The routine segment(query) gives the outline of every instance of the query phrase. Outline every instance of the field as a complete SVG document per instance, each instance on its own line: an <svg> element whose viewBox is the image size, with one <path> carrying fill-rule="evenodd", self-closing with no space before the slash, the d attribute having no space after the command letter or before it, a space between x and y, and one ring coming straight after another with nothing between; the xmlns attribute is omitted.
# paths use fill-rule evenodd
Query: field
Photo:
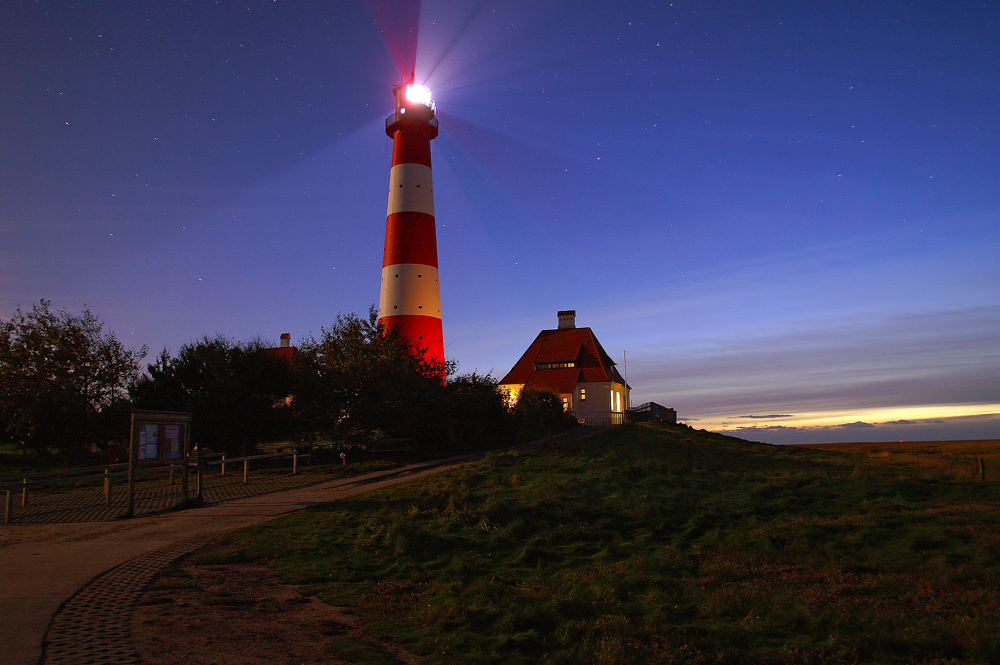
<svg viewBox="0 0 1000 665"><path fill-rule="evenodd" d="M797 447L836 452L849 456L855 464L882 467L906 467L920 475L936 476L944 474L956 478L1000 480L1000 440L938 441L860 442L853 442L822 444L803 444Z"/></svg>
<svg viewBox="0 0 1000 665"><path fill-rule="evenodd" d="M326 602L349 609L373 644L395 643L433 663L1000 663L1000 482L981 481L913 461L836 450L767 446L681 427L634 425L558 450L490 455L485 461L424 480L331 504L237 532L201 560L209 564L265 561L281 579ZM344 654L339 636L330 635L329 651Z"/></svg>
<svg viewBox="0 0 1000 665"><path fill-rule="evenodd" d="M817 444L800 444L796 447L801 447L842 452L868 452L872 453L893 452L910 452L920 454L947 454L969 456L986 456L994 458L1000 457L1000 439L988 439L986 440L927 441L848 442Z"/></svg>

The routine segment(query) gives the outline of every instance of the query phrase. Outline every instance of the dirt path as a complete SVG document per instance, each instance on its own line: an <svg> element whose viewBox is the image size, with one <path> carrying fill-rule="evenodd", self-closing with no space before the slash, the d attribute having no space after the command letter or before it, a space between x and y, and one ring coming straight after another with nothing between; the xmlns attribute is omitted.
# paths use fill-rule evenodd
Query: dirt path
<svg viewBox="0 0 1000 665"><path fill-rule="evenodd" d="M396 645L365 638L360 621L348 612L299 594L296 588L277 581L266 566L259 564L204 565L185 562L167 569L140 600L133 616L131 630L136 651L144 665L289 665L356 662L414 665L421 662L416 656ZM338 654L351 660L338 659Z"/></svg>

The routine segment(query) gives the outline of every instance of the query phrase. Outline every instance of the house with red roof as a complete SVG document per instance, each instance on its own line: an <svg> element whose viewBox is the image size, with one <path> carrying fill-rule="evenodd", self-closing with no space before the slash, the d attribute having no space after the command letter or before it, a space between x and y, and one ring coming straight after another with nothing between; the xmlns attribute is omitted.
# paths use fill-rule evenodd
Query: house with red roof
<svg viewBox="0 0 1000 665"><path fill-rule="evenodd" d="M266 352L273 356L284 360L289 366L294 367L297 353L297 347L291 346L290 341L291 337L291 333L282 333L280 336L280 347L275 347L267 348Z"/></svg>
<svg viewBox="0 0 1000 665"><path fill-rule="evenodd" d="M582 424L623 424L627 412L630 388L616 369L616 364L607 353L589 327L577 328L575 324L576 310L558 311L558 328L541 331L514 366L501 380L499 385L507 394L512 403L516 402L521 393L528 390L550 391L561 397L565 409L573 413Z"/></svg>
<svg viewBox="0 0 1000 665"><path fill-rule="evenodd" d="M290 368L294 369L296 364L297 351L297 347L291 346L290 341L291 337L291 333L282 333L280 336L280 346L267 348L263 351L274 357L285 361ZM283 406L290 406L294 400L293 396L289 395L275 404L274 407Z"/></svg>

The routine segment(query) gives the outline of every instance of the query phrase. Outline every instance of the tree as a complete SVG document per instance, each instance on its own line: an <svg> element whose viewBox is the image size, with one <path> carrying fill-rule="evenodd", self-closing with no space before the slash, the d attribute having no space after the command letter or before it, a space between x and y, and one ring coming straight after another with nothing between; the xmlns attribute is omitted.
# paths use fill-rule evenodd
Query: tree
<svg viewBox="0 0 1000 665"><path fill-rule="evenodd" d="M457 376L444 383L443 378L453 373L454 363L438 364L427 361L421 350L415 349L395 330L379 325L376 310L372 307L366 320L355 315L339 316L333 326L321 329L319 339L304 339L299 352L300 392L296 398L308 429L363 445L381 438L409 438L424 446L435 445L439 450L450 442L454 447L479 449L534 438L577 425L575 419L564 411L561 400L555 394L527 391L513 410L494 376L475 373Z"/></svg>
<svg viewBox="0 0 1000 665"><path fill-rule="evenodd" d="M10 319L0 322L0 437L43 455L55 449L76 455L88 452L93 445L104 446L112 438L123 439L128 437L127 425L117 437L111 433L108 421L112 414L120 418L120 402L128 398L128 387L139 375L139 361L147 354L144 346L140 351L128 350L110 333L102 333L103 324L84 306L79 317L62 310L51 312L49 300L43 299L26 313L18 309Z"/></svg>
<svg viewBox="0 0 1000 665"><path fill-rule="evenodd" d="M144 409L185 411L193 414L191 431L192 445L246 455L260 442L285 438L293 433L294 410L286 398L295 392L296 381L293 368L283 359L268 352L269 345L260 340L243 343L218 336L182 346L175 358L165 348L133 388L132 395L136 406Z"/></svg>
<svg viewBox="0 0 1000 665"><path fill-rule="evenodd" d="M473 373L455 377L447 382L446 395L451 435L455 442L466 448L478 449L509 443L515 436L511 411L507 404L507 396L499 387L498 380L490 374Z"/></svg>
<svg viewBox="0 0 1000 665"><path fill-rule="evenodd" d="M322 329L318 339L309 337L300 344L298 359L301 383L300 399L304 417L313 430L361 443L381 438L412 438L424 441L447 436L443 381L449 366L427 360L419 350L414 350L395 328L387 330L378 321L374 306L365 320L354 314L338 316L334 325Z"/></svg>

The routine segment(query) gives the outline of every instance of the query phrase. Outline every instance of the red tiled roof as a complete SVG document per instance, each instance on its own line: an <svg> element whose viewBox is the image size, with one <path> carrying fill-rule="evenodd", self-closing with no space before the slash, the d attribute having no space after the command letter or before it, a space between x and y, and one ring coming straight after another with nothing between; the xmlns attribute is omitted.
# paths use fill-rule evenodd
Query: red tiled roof
<svg viewBox="0 0 1000 665"><path fill-rule="evenodd" d="M569 394L573 393L582 370L575 368L561 368L535 371L530 374L524 384L524 390L542 390L549 391L559 394Z"/></svg>
<svg viewBox="0 0 1000 665"><path fill-rule="evenodd" d="M294 366L297 353L297 347L290 346L288 347L273 347L265 349L266 352L275 357L285 360L289 366Z"/></svg>
<svg viewBox="0 0 1000 665"><path fill-rule="evenodd" d="M589 327L578 328L542 330L510 371L500 381L501 385L524 384L525 388L545 389L560 393L571 393L578 381L592 382L613 381L624 384L624 380L617 371L614 362L600 344ZM536 364L560 363L573 361L575 368L536 369Z"/></svg>
<svg viewBox="0 0 1000 665"><path fill-rule="evenodd" d="M547 363L570 362L576 361L583 345L577 336L556 336L550 337L541 345L535 358L533 363Z"/></svg>

